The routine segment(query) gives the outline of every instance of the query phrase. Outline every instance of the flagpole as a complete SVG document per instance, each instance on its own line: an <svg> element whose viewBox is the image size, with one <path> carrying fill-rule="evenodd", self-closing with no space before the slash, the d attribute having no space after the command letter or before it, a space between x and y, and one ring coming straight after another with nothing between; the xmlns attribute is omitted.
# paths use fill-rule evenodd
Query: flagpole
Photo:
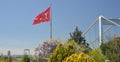
<svg viewBox="0 0 120 62"><path fill-rule="evenodd" d="M51 12L50 17L51 15L50 20L50 39L52 39L52 10L51 6L52 8L52 3L50 6L51 11L50 9L50 14Z"/></svg>
<svg viewBox="0 0 120 62"><path fill-rule="evenodd" d="M51 13L50 16L51 16L50 19L50 38L52 41L52 35L53 37L52 32L53 34L52 29L52 2L50 5L50 10L51 8L50 13ZM55 2L56 0L53 1Z"/></svg>

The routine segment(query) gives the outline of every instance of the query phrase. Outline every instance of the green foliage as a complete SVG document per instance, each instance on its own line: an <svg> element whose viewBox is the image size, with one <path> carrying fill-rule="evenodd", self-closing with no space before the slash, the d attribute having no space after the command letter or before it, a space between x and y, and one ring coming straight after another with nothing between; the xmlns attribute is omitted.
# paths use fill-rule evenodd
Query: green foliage
<svg viewBox="0 0 120 62"><path fill-rule="evenodd" d="M57 62L55 61L60 62L61 62L66 58L70 56L71 56L71 54L83 52L87 53L91 50L91 49L86 46L82 45L84 44L79 44L75 42L75 41L71 39L72 40L68 40L66 44L66 45L61 44L63 43L58 44L58 45L55 50L50 57L48 61L49 62ZM88 51L88 52L87 52L87 51Z"/></svg>
<svg viewBox="0 0 120 62"><path fill-rule="evenodd" d="M30 57L29 59L28 55L24 55L20 60L19 62L30 62Z"/></svg>
<svg viewBox="0 0 120 62"><path fill-rule="evenodd" d="M6 57L2 56L0 58L0 62L12 62L12 57L10 56L4 56Z"/></svg>
<svg viewBox="0 0 120 62"><path fill-rule="evenodd" d="M64 45L60 43L60 45L59 43L55 50L50 57L48 61L49 62L57 62L55 61L59 62L63 62L61 61L63 60L67 57L74 53L75 53L75 51L72 45L68 45L64 46Z"/></svg>
<svg viewBox="0 0 120 62"><path fill-rule="evenodd" d="M82 53L78 54L74 53L76 54L71 54L73 55L69 56L64 60L61 62L95 62L94 59L90 58L87 54Z"/></svg>
<svg viewBox="0 0 120 62"><path fill-rule="evenodd" d="M87 54L92 50L90 47L86 46L83 44L79 44L74 41L75 40L69 39L66 44L68 45L72 45L75 50L76 54L77 53L83 52Z"/></svg>
<svg viewBox="0 0 120 62"><path fill-rule="evenodd" d="M89 44L85 42L85 38L83 36L82 38L82 33L78 28L77 26L75 30L73 33L70 33L71 39L73 39L76 43L80 44L84 44L85 46L89 46Z"/></svg>
<svg viewBox="0 0 120 62"><path fill-rule="evenodd" d="M48 59L46 58L37 58L37 59L32 62L48 62Z"/></svg>
<svg viewBox="0 0 120 62"><path fill-rule="evenodd" d="M108 59L112 62L119 62L120 60L120 37L115 37L115 38L101 45L101 49L103 54L107 57L108 57Z"/></svg>
<svg viewBox="0 0 120 62"><path fill-rule="evenodd" d="M67 43L71 43L76 45L74 45L74 47L78 53L79 52L90 53L88 52L92 49L88 46L90 45L86 42L85 43L85 39L86 38L82 37L82 33L78 28L77 26L75 30L73 33L70 33L71 38L67 41ZM74 43L72 42L76 42ZM75 43L78 43L76 44Z"/></svg>
<svg viewBox="0 0 120 62"><path fill-rule="evenodd" d="M8 56L8 62L12 62L12 57L10 56Z"/></svg>
<svg viewBox="0 0 120 62"><path fill-rule="evenodd" d="M4 62L4 58L2 57L0 57L0 62Z"/></svg>
<svg viewBox="0 0 120 62"><path fill-rule="evenodd" d="M107 57L102 54L100 48L99 48L92 50L90 53L90 54L93 58L95 61L96 62L105 62L106 59L107 61Z"/></svg>

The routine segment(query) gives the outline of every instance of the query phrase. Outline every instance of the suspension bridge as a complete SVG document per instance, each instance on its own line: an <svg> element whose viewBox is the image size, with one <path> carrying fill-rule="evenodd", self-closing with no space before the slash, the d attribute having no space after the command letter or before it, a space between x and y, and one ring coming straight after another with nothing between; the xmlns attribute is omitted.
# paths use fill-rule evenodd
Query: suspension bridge
<svg viewBox="0 0 120 62"><path fill-rule="evenodd" d="M92 24L83 32L82 36L84 37L88 36L87 39L91 47L98 46L99 46L106 41L111 39L112 36L120 36L119 31L120 33L120 18L107 18L103 16L99 16L98 18L94 20Z"/></svg>

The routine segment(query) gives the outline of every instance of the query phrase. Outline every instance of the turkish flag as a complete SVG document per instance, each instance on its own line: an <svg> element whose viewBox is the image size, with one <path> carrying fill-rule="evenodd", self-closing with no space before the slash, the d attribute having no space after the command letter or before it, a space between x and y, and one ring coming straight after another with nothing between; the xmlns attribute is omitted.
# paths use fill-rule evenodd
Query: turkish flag
<svg viewBox="0 0 120 62"><path fill-rule="evenodd" d="M50 20L50 7L48 8L37 16L36 16L32 25L38 24L42 22L49 22Z"/></svg>

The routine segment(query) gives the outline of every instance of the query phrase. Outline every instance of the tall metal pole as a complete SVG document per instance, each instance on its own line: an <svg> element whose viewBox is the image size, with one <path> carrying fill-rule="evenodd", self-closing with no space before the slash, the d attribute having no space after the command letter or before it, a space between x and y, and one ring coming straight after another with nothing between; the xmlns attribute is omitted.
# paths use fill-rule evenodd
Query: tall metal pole
<svg viewBox="0 0 120 62"><path fill-rule="evenodd" d="M103 42L103 32L102 23L102 19L101 21L102 16L99 16L99 43L100 41L99 45L101 45Z"/></svg>
<svg viewBox="0 0 120 62"><path fill-rule="evenodd" d="M51 3L50 8L50 39L52 39L52 7L51 9L52 5Z"/></svg>

